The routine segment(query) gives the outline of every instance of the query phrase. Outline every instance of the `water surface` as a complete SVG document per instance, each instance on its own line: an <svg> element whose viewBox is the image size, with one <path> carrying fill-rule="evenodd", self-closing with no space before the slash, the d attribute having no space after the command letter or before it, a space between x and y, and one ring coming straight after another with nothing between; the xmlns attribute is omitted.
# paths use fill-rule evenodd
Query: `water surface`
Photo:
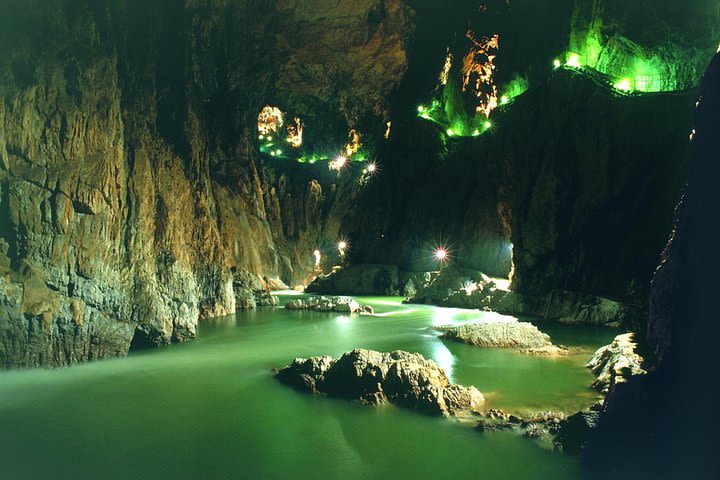
<svg viewBox="0 0 720 480"><path fill-rule="evenodd" d="M555 342L574 346L575 355L559 358L530 357L504 350L485 349L441 341L433 327L483 320L503 320L495 313L402 304L397 297L367 297L359 300L374 306L378 317L361 317L329 313L260 309L202 323L195 342L69 368L0 373L0 479L107 479L300 478L408 478L567 479L580 477L576 458L544 450L532 441L511 433L480 434L463 425L388 406L373 407L296 392L273 380L271 369L289 363L293 358L325 354L336 356L357 347L386 351L400 349L421 353L445 368L453 382L477 386L487 397L489 406L521 413L552 409L571 412L591 405L598 396L587 387L593 378L583 366L596 347L608 343L617 332L603 328L544 326Z"/></svg>

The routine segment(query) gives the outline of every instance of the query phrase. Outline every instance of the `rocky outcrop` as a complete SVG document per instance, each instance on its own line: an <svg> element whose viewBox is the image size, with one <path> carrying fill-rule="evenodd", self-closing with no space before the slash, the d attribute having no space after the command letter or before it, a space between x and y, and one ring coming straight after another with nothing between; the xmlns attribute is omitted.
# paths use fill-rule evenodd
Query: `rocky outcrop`
<svg viewBox="0 0 720 480"><path fill-rule="evenodd" d="M373 314L373 308L366 305L361 305L355 300L349 297L336 297L312 296L307 298L291 300L285 304L285 309L298 310L310 310L346 313Z"/></svg>
<svg viewBox="0 0 720 480"><path fill-rule="evenodd" d="M530 323L524 322L489 322L485 323L477 323L453 327L440 327L439 330L443 332L442 338L456 341L484 348L505 348L516 349L523 353L538 355L546 355L550 356L567 354L569 352L564 348L553 345L549 336Z"/></svg>
<svg viewBox="0 0 720 480"><path fill-rule="evenodd" d="M258 276L244 270L236 271L233 272L233 288L235 295L237 309L251 309L260 306L277 306L279 302L278 298L270 293L270 288L277 289L287 289L288 287L278 280L265 279L261 280Z"/></svg>
<svg viewBox="0 0 720 480"><path fill-rule="evenodd" d="M411 297L407 302L430 304L452 307L478 309L498 312L509 315L531 315L563 323L613 326L633 324L641 314L640 310L631 305L592 295L552 289L547 295L531 295L500 288L496 282L480 272L456 268L447 268L431 275L430 280Z"/></svg>
<svg viewBox="0 0 720 480"><path fill-rule="evenodd" d="M105 2L7 1L0 23L0 274L5 279L0 320L0 366L64 365L101 357L124 355L130 346L156 346L192 338L200 318L231 314L254 304L275 302L255 284L238 281L236 271L282 279L293 285L307 282L314 270L313 249L338 237L340 220L354 204L359 173L350 168L340 177L323 165L304 165L261 158L258 152L256 122L258 111L270 101L307 119L306 140L317 148L335 149L344 144L348 127L362 128L385 119L389 94L401 79L407 65L406 46L412 31L412 13L398 0L365 0L328 6L327 2L286 0L275 2L147 2L136 0Z"/></svg>
<svg viewBox="0 0 720 480"><path fill-rule="evenodd" d="M524 417L516 415L497 409L490 409L479 416L475 429L482 433L494 431L515 431L521 433L528 438L553 440L566 418L563 413L550 411L540 412Z"/></svg>
<svg viewBox="0 0 720 480"><path fill-rule="evenodd" d="M616 336L612 343L597 350L586 366L598 378L593 382L592 387L606 393L617 384L627 382L631 377L645 374L647 370L643 369L644 359L636 352L637 346L634 340L634 334L628 333Z"/></svg>
<svg viewBox="0 0 720 480"><path fill-rule="evenodd" d="M591 434L598 424L602 409L601 405L596 405L589 409L583 410L572 415L563 420L559 425L555 437L555 442L564 452L574 454L580 453L586 446Z"/></svg>
<svg viewBox="0 0 720 480"><path fill-rule="evenodd" d="M276 375L279 380L296 388L314 393L323 393L329 396L353 399L372 404L392 403L429 414L447 416L458 416L478 411L484 403L484 398L477 388L451 384L444 371L431 360L425 359L422 355L401 351L386 353L361 349L356 349L336 359L327 356L296 360L290 365L279 370Z"/></svg>
<svg viewBox="0 0 720 480"><path fill-rule="evenodd" d="M547 447L571 454L578 454L585 448L587 440L597 425L600 416L601 404L596 404L590 408L567 416L560 412L541 412L523 417L495 409L485 412L480 416L475 429L482 433L496 431L511 431L519 433L526 437L539 441Z"/></svg>

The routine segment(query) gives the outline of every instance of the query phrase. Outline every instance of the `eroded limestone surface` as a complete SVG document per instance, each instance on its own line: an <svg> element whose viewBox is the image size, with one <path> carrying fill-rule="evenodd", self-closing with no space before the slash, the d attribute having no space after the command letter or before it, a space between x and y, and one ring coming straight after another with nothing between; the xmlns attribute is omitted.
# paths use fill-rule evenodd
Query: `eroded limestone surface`
<svg viewBox="0 0 720 480"><path fill-rule="evenodd" d="M527 322L489 322L450 327L441 327L442 337L448 339L484 348L506 348L517 349L524 353L539 355L562 355L567 353L566 349L554 345L551 341L549 335L542 332L535 326Z"/></svg>
<svg viewBox="0 0 720 480"><path fill-rule="evenodd" d="M318 296L315 296L304 299L297 299L289 301L285 306L286 309L299 310L305 310L328 311L343 313L349 313L372 314L374 309L370 306L362 305L352 298L339 296L335 297Z"/></svg>
<svg viewBox="0 0 720 480"><path fill-rule="evenodd" d="M626 333L615 337L612 343L597 350L586 366L591 369L597 378L591 386L607 394L611 387L618 383L625 383L630 377L647 373L643 368L644 359L636 352L637 345L634 340L634 334Z"/></svg>
<svg viewBox="0 0 720 480"><path fill-rule="evenodd" d="M425 359L422 355L399 350L387 353L360 349L343 354L338 360L328 356L312 357L308 359L295 359L290 365L279 370L276 375L279 380L298 389L332 396L358 400L370 404L392 403L433 415L455 416L479 411L484 403L484 396L474 387L451 384L446 374L434 361Z"/></svg>

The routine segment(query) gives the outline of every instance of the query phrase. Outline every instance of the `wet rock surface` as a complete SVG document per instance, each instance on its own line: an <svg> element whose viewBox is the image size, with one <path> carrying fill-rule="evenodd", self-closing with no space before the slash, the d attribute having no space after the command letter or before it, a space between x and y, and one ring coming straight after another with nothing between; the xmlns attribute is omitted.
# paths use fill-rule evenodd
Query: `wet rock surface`
<svg viewBox="0 0 720 480"><path fill-rule="evenodd" d="M551 341L549 335L542 332L535 326L527 322L489 322L485 323L478 323L453 327L440 327L439 331L443 332L442 338L457 341L484 348L505 348L516 349L524 353L551 356L568 354L567 350L561 347L555 346Z"/></svg>
<svg viewBox="0 0 720 480"><path fill-rule="evenodd" d="M265 293L273 282L237 279L238 270L295 284L308 282L314 268L311 252L319 244L338 235L341 219L354 204L357 179L349 172L341 178L322 167L261 159L257 144L257 113L270 99L317 122L306 133L306 140L335 146L345 143L348 125L362 119L376 123L386 115L389 92L397 86L407 66L406 46L413 29L411 13L400 0L336 2L282 0L278 2L149 2L130 0L78 4L70 0L6 1L0 24L0 275L7 284L0 296L0 367L65 365L102 357L125 355L131 346L158 346L194 338L199 319L232 314L237 310L276 302Z"/></svg>
<svg viewBox="0 0 720 480"><path fill-rule="evenodd" d="M568 417L560 423L556 433L555 440L556 444L566 453L575 454L580 452L585 448L593 430L597 428L601 413L601 407L595 405L593 408L587 409L576 413Z"/></svg>
<svg viewBox="0 0 720 480"><path fill-rule="evenodd" d="M236 271L233 272L233 288L235 296L237 309L252 309L261 306L268 306L273 307L278 305L279 299L270 293L269 288L280 289L288 289L281 281L266 278L261 279L256 275L244 270Z"/></svg>
<svg viewBox="0 0 720 480"><path fill-rule="evenodd" d="M567 416L560 412L546 411L523 416L516 415L497 409L491 409L485 412L480 416L475 428L478 432L483 433L498 431L511 431L519 433L528 438L540 441L544 445L549 448L559 450L571 454L577 454L582 451L592 431L596 428L600 416L601 406L597 404L590 408Z"/></svg>
<svg viewBox="0 0 720 480"><path fill-rule="evenodd" d="M597 350L586 366L591 369L596 378L591 387L606 393L617 384L627 382L632 376L643 375L647 372L643 369L644 360L636 351L637 345L631 332L615 337L612 343Z"/></svg>
<svg viewBox="0 0 720 480"><path fill-rule="evenodd" d="M285 309L298 310L309 310L335 312L342 313L374 314L372 306L362 305L355 300L349 297L336 297L314 296L304 299L297 299L289 301L285 305Z"/></svg>
<svg viewBox="0 0 720 480"><path fill-rule="evenodd" d="M432 272L430 280L419 288L414 296L408 299L408 303L419 303L461 308L471 308L497 312L509 315L532 315L563 323L614 326L633 323L641 313L631 305L592 295L560 290L554 290L542 296L519 293L500 286L496 280L490 278L481 272L459 268L447 268L437 272Z"/></svg>
<svg viewBox="0 0 720 480"><path fill-rule="evenodd" d="M474 387L451 384L444 371L431 360L425 359L422 355L399 350L387 353L361 349L356 349L336 359L326 356L297 359L290 365L279 370L275 376L279 380L298 389L330 396L352 399L371 404L393 403L403 407L417 410L428 414L446 416L460 416L478 411L484 405L484 396Z"/></svg>

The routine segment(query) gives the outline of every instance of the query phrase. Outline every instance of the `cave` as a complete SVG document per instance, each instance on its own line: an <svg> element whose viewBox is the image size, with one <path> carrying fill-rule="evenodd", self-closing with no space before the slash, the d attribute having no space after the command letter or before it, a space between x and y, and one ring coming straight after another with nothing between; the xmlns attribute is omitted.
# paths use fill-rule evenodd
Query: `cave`
<svg viewBox="0 0 720 480"><path fill-rule="evenodd" d="M719 478L711 366L717 327L714 298L720 261L717 249L720 106L720 4L713 0L266 0L5 0L0 18L0 373L0 477L7 478L425 478L568 479Z"/></svg>

